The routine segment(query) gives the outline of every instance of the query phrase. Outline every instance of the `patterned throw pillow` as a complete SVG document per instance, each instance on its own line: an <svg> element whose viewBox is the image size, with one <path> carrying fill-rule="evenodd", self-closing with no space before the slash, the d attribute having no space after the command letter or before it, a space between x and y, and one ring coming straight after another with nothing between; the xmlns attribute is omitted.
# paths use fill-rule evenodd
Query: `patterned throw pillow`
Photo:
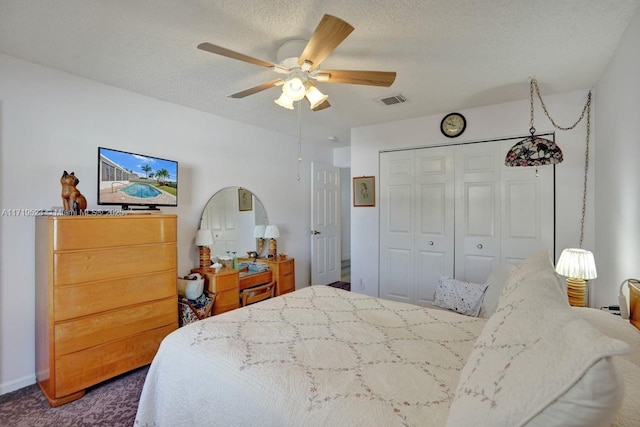
<svg viewBox="0 0 640 427"><path fill-rule="evenodd" d="M435 296L434 305L451 310L455 311L461 314L477 317L481 306L485 290L487 289L487 285L460 281L441 275Z"/></svg>

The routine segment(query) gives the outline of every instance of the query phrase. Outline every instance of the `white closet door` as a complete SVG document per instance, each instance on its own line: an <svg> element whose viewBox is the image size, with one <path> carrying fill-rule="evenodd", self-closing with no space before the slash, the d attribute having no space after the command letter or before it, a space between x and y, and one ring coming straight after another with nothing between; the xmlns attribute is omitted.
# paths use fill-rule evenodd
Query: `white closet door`
<svg viewBox="0 0 640 427"><path fill-rule="evenodd" d="M380 297L417 304L433 302L440 274L469 282L484 283L494 268L502 263L516 264L531 254L541 251L554 251L554 170L551 166L540 167L536 178L535 168L504 167L504 155L517 140L419 149L382 153L380 159Z"/></svg>
<svg viewBox="0 0 640 427"><path fill-rule="evenodd" d="M415 207L416 211L415 220L415 258L414 275L415 285L414 303L420 304L433 302L438 283L439 275L453 277L454 267L454 146L422 149L415 151Z"/></svg>
<svg viewBox="0 0 640 427"><path fill-rule="evenodd" d="M541 251L549 251L554 260L554 168L550 166L543 166L538 168L538 176L536 176L536 168L530 167L508 167L503 164L501 174L502 195L501 226L501 263L517 264L528 256ZM511 140L502 142L501 153L506 153L515 142Z"/></svg>
<svg viewBox="0 0 640 427"><path fill-rule="evenodd" d="M379 297L387 299L412 303L414 292L413 268L414 262L414 203L413 199L414 165L414 150L407 150L380 154L380 255L379 264L380 273Z"/></svg>
<svg viewBox="0 0 640 427"><path fill-rule="evenodd" d="M500 243L501 190L500 179L501 163L504 159L504 155L501 151L501 143L482 143L456 146L455 155L456 206L455 223L455 279L478 283L484 283L493 269L500 264Z"/></svg>

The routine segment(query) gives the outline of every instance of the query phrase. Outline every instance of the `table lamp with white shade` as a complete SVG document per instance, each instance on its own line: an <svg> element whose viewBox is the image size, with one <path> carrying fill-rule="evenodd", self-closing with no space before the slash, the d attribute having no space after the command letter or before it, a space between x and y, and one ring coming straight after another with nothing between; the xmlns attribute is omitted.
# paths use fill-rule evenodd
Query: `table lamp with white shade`
<svg viewBox="0 0 640 427"><path fill-rule="evenodd" d="M206 268L210 267L211 263L210 254L210 250L209 246L213 244L213 240L211 232L209 229L201 229L197 231L195 242L199 249L199 268Z"/></svg>
<svg viewBox="0 0 640 427"><path fill-rule="evenodd" d="M276 239L280 237L279 230L277 225L266 225L265 231L264 238L269 239L268 252L270 259L271 257L275 258L277 255L277 244Z"/></svg>
<svg viewBox="0 0 640 427"><path fill-rule="evenodd" d="M587 292L586 281L597 277L596 267L593 255L590 251L576 248L568 248L563 250L556 267L556 272L561 275L567 277L566 281L568 298L570 305L581 307L586 307L586 294Z"/></svg>

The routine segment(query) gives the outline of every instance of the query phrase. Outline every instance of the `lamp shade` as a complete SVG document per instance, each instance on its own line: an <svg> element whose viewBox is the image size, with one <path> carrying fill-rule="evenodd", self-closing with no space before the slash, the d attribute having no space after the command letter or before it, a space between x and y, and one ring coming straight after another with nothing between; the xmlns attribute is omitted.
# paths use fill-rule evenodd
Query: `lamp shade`
<svg viewBox="0 0 640 427"><path fill-rule="evenodd" d="M536 137L532 135L517 143L510 149L505 158L505 166L539 166L559 163L563 161L563 154L561 150L554 142L544 138Z"/></svg>
<svg viewBox="0 0 640 427"><path fill-rule="evenodd" d="M274 100L275 103L285 108L292 110L294 109L293 102L294 101L290 98L283 92L278 99Z"/></svg>
<svg viewBox="0 0 640 427"><path fill-rule="evenodd" d="M213 244L213 240L212 235L210 230L206 229L201 229L197 231L195 242L197 246L208 246Z"/></svg>
<svg viewBox="0 0 640 427"><path fill-rule="evenodd" d="M298 77L294 77L289 79L284 83L283 88L283 93L293 101L298 101L305 97L306 91L303 81Z"/></svg>
<svg viewBox="0 0 640 427"><path fill-rule="evenodd" d="M278 238L280 237L279 232L278 226L276 225L267 225L265 231L264 238L267 239L273 239Z"/></svg>
<svg viewBox="0 0 640 427"><path fill-rule="evenodd" d="M265 225L256 225L254 229L254 238L264 238L265 231L266 227Z"/></svg>
<svg viewBox="0 0 640 427"><path fill-rule="evenodd" d="M556 272L561 275L571 278L581 279L586 280L593 279L597 277L596 267L593 255L590 251L574 248L567 248L569 249L564 249L556 266Z"/></svg>
<svg viewBox="0 0 640 427"><path fill-rule="evenodd" d="M328 96L319 91L316 87L311 84L309 84L306 92L306 96L310 104L310 109L314 109L321 104L326 100L327 100Z"/></svg>

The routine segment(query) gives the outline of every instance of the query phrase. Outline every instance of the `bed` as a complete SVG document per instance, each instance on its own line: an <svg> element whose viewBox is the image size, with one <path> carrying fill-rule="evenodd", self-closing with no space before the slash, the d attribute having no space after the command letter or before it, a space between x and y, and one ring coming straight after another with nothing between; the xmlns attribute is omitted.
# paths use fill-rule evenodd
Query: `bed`
<svg viewBox="0 0 640 427"><path fill-rule="evenodd" d="M369 426L546 425L632 425L640 417L633 403L640 401L640 334L634 327L613 315L593 309L576 309L568 306L562 285L553 271L547 254L540 254L523 262L507 279L494 312L486 319L375 298L325 286L313 286L188 325L165 338L148 372L135 421L136 426L168 426L181 425L268 426L365 425ZM583 403L585 390L596 402Z"/></svg>

